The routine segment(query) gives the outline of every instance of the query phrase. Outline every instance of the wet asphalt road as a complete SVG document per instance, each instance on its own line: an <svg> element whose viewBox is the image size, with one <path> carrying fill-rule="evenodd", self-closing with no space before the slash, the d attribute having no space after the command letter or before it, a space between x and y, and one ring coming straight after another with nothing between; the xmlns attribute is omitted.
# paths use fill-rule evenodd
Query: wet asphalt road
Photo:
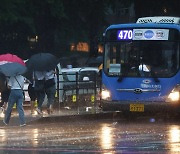
<svg viewBox="0 0 180 154"><path fill-rule="evenodd" d="M155 119L151 117L139 117L136 119L128 120L123 117L123 118L119 115L109 114L108 116L104 114L87 116L83 115L77 116L73 116L69 117L65 116L58 120L57 118L41 118L33 122L29 122L27 126L22 128L14 125L10 126L0 126L0 153L13 154L24 154L29 153L33 154L60 153L106 153L110 154L119 153L171 153L180 152L180 121L176 119L173 119L166 121L160 118L159 119Z"/></svg>

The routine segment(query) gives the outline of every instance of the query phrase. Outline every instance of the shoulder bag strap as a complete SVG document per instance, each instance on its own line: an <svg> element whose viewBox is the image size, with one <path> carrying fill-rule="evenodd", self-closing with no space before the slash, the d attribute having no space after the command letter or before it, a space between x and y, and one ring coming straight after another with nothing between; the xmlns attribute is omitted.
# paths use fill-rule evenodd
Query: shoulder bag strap
<svg viewBox="0 0 180 154"><path fill-rule="evenodd" d="M25 95L24 91L16 77L15 78L21 89L23 93L24 101L25 99Z"/></svg>
<svg viewBox="0 0 180 154"><path fill-rule="evenodd" d="M23 89L20 84L16 77L15 78L16 80L19 85L19 86L21 89L22 91Z"/></svg>

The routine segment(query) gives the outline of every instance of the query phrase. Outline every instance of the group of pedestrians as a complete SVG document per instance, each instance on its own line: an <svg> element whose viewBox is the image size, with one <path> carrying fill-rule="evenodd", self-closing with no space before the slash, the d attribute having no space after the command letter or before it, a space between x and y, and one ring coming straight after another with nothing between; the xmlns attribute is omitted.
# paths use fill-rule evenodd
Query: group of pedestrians
<svg viewBox="0 0 180 154"><path fill-rule="evenodd" d="M55 71L53 70L49 70L47 71L34 71L32 74L32 79L29 84L28 91L31 101L31 110L33 113L34 109L33 107L36 100L37 99L38 106L35 110L39 113L37 114L42 114L42 107L45 97L46 94L48 100L47 105L47 113L50 114L53 112L53 103L55 98L56 88L56 80ZM4 97L1 105L2 113L4 109L5 111L5 116L3 121L5 125L8 125L11 117L11 113L14 105L16 103L17 110L19 114L20 126L26 126L25 117L23 106L24 98L24 90L23 92L24 84L26 78L21 75L16 75L18 76L14 76L7 79L7 91L3 91L2 94L4 94Z"/></svg>

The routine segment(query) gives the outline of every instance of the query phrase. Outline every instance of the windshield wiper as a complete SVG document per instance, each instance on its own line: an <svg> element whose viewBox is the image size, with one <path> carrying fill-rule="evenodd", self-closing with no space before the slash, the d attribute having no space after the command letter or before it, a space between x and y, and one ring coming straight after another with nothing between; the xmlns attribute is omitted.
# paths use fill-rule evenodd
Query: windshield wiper
<svg viewBox="0 0 180 154"><path fill-rule="evenodd" d="M123 76L121 75L120 75L117 81L120 82L123 80Z"/></svg>
<svg viewBox="0 0 180 154"><path fill-rule="evenodd" d="M147 65L142 63L142 64L139 65L142 67L139 67L139 71L148 72L150 73L155 82L160 82L160 81L157 77L152 68L151 69L147 67Z"/></svg>
<svg viewBox="0 0 180 154"><path fill-rule="evenodd" d="M150 70L152 71L150 71L155 82L160 82L160 81L154 72L155 71Z"/></svg>

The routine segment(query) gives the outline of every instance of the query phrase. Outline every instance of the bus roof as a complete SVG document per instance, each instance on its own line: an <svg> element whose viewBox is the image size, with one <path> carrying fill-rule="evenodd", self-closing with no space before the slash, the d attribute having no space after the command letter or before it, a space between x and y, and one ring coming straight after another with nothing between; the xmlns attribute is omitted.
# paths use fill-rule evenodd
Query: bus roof
<svg viewBox="0 0 180 154"><path fill-rule="evenodd" d="M138 19L136 23L117 24L111 25L106 29L106 31L110 29L127 28L145 28L143 27L149 28L153 28L151 27L158 28L174 28L179 30L180 32L180 17L168 17L164 16L160 17L161 16L157 17L159 16L155 17L143 17Z"/></svg>
<svg viewBox="0 0 180 154"><path fill-rule="evenodd" d="M163 24L161 23L172 24L180 24L180 17L176 17L162 16L157 16L153 17L143 17L138 19L136 23L160 23Z"/></svg>
<svg viewBox="0 0 180 154"><path fill-rule="evenodd" d="M106 30L106 31L111 29L115 29L124 28L124 29L131 28L153 28L151 27L156 28L166 28L164 29L169 28L174 28L179 30L180 32L180 25L178 24L165 24L151 23L146 23L142 24L138 23L130 23L126 24L120 24L110 25Z"/></svg>

